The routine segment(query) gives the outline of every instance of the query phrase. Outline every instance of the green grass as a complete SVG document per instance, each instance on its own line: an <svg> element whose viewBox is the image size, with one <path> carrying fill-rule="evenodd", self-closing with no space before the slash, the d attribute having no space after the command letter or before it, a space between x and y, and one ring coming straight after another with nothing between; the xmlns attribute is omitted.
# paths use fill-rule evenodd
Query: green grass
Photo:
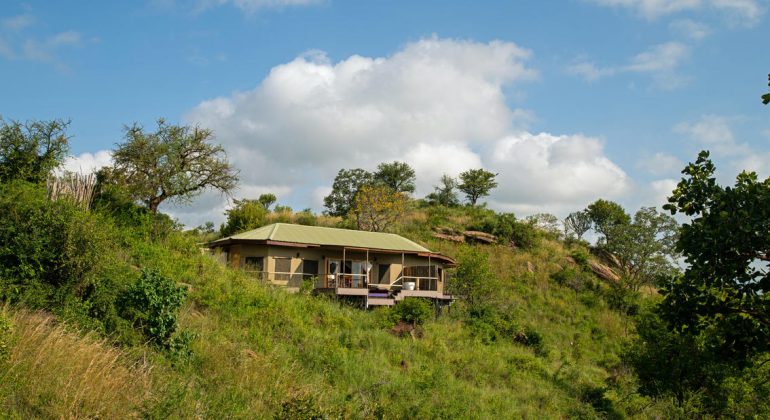
<svg viewBox="0 0 770 420"><path fill-rule="evenodd" d="M268 417L391 418L584 418L652 415L660 408L633 394L633 379L620 361L620 352L633 333L631 319L609 308L596 290L576 290L555 283L550 276L568 265L569 249L559 242L546 239L529 252L501 246L482 246L489 258L498 291L493 303L511 316L519 326L531 328L543 337L542 351L516 343L512 338L484 344L466 323L459 303L449 313L424 323L421 338L398 338L389 332L388 315L383 310L363 311L327 298L296 294L258 284L236 271L225 269L199 252L192 237L174 231L163 239L153 241L126 235L114 257L133 274L141 267L152 268L188 287L189 295L179 317L181 329L194 334L189 358L141 344L116 347L72 328L23 321L30 316L14 308L5 309L13 326L9 360L0 361L0 413L13 417L63 417L119 414L152 417L217 417L240 418ZM18 339L35 332L66 337L54 352L46 352L44 365L34 365L41 356ZM116 388L106 393L70 393L67 383L98 383L120 370L129 389ZM456 256L460 245L435 242L424 228L416 227L425 217L415 214L411 237L442 253ZM79 369L90 360L113 360L104 370ZM56 370L37 373L31 366L56 366ZM67 350L79 346L90 349L87 353Z"/></svg>

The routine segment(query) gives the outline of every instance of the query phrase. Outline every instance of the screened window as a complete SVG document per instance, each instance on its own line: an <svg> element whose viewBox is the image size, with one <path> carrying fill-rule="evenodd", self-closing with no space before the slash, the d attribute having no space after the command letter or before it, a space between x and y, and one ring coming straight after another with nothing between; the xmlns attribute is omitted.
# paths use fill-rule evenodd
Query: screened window
<svg viewBox="0 0 770 420"><path fill-rule="evenodd" d="M302 272L304 277L313 277L318 276L318 266L319 264L317 260L303 260L302 265Z"/></svg>
<svg viewBox="0 0 770 420"><path fill-rule="evenodd" d="M244 268L247 271L253 271L260 272L264 271L264 257L245 257L245 261Z"/></svg>

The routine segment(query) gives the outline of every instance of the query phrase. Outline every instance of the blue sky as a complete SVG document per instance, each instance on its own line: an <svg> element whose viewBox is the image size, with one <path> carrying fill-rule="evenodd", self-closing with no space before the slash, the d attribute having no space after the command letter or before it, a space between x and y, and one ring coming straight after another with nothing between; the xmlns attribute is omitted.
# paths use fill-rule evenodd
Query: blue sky
<svg viewBox="0 0 770 420"><path fill-rule="evenodd" d="M500 186L488 199L490 207L523 215L544 211L563 216L600 197L617 200L633 210L642 205L658 205L675 184L680 169L702 149L711 149L725 183L743 168L770 175L770 109L761 105L760 96L766 92L770 61L767 0L640 0L375 2L327 0L158 0L143 2L2 2L0 17L0 116L14 120L70 118L73 156L68 166L85 170L109 162L109 150L121 140L123 125L138 122L151 130L156 118L211 127L241 172L242 186L236 197L252 197L269 190L291 207L321 209L320 202L340 167L373 169L380 161L405 160L418 169L418 195L427 194L443 172L453 175L478 165L499 173ZM190 205L164 208L190 225L221 219L228 200L206 193Z"/></svg>

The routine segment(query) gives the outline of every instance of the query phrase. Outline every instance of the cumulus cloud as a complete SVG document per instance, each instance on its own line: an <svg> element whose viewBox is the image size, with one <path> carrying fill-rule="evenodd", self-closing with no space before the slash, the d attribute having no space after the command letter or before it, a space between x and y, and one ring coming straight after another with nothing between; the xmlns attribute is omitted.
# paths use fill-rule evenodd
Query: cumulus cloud
<svg viewBox="0 0 770 420"><path fill-rule="evenodd" d="M579 58L576 63L567 67L567 72L581 77L588 81L595 81L603 77L626 73L647 74L652 77L655 85L660 88L669 89L678 87L684 82L684 78L677 74L677 69L689 55L689 46L678 42L669 42L655 45L646 50L631 57L625 65L600 67L583 57Z"/></svg>
<svg viewBox="0 0 770 420"><path fill-rule="evenodd" d="M482 167L497 173L500 186L494 190L489 202L498 209L576 209L599 195L613 197L628 191L627 175L604 155L602 141L582 135L529 134L526 130L533 113L510 107L505 95L538 78L538 72L530 66L532 52L511 42L481 43L432 37L405 45L402 49L389 57L366 57L355 55L335 63L320 52L311 52L273 68L265 79L253 90L203 101L186 115L185 121L212 129L241 173L245 196L253 197L257 190L284 191L282 201L300 208L311 205L318 210L339 168L375 169L379 162L398 160L407 162L417 170L417 197L431 192L443 174L454 176L467 169ZM201 209L190 213L205 214L207 205L195 205Z"/></svg>
<svg viewBox="0 0 770 420"><path fill-rule="evenodd" d="M103 150L95 153L85 153L75 156L69 156L64 162L62 168L67 171L87 174L95 172L103 167L112 165L112 157L110 151Z"/></svg>
<svg viewBox="0 0 770 420"><path fill-rule="evenodd" d="M604 155L602 141L581 135L557 136L546 133L536 134L521 132L506 137L497 142L485 161L491 169L499 174L500 184L493 197L496 204L501 207L522 213L531 213L541 211L547 211L559 214L578 208L598 197L620 197L629 190L630 184L625 172Z"/></svg>

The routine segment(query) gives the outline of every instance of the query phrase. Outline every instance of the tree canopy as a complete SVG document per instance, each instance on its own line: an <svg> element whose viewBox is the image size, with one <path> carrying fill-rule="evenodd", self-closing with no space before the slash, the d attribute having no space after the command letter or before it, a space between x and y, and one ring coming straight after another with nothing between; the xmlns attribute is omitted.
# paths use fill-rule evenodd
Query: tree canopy
<svg viewBox="0 0 770 420"><path fill-rule="evenodd" d="M444 174L440 180L440 185L434 187L434 192L427 195L426 198L430 204L439 205L450 207L458 206L460 204L455 191L457 184L456 180L448 175Z"/></svg>
<svg viewBox="0 0 770 420"><path fill-rule="evenodd" d="M378 165L377 170L374 174L374 180L388 187L398 193L413 193L415 190L416 175L414 169L406 163L397 161L390 163L382 163Z"/></svg>
<svg viewBox="0 0 770 420"><path fill-rule="evenodd" d="M234 206L225 212L227 219L220 229L223 236L229 236L241 232L257 228L264 225L268 212L263 203L258 200L253 200L245 199L243 200L234 200Z"/></svg>
<svg viewBox="0 0 770 420"><path fill-rule="evenodd" d="M577 239L581 240L583 235L591 229L591 218L587 210L570 213L565 219L564 222L565 236L569 236L574 234Z"/></svg>
<svg viewBox="0 0 770 420"><path fill-rule="evenodd" d="M498 185L494 178L498 175L482 169L473 169L460 173L460 182L456 187L465 194L468 201L472 206L475 206L479 198L490 195L488 193Z"/></svg>
<svg viewBox="0 0 770 420"><path fill-rule="evenodd" d="M362 186L373 183L374 177L370 172L363 169L358 168L356 169L341 169L336 176L333 183L331 193L324 198L324 205L326 209L326 213L332 216L344 217L348 215L353 207L357 193Z"/></svg>
<svg viewBox="0 0 770 420"><path fill-rule="evenodd" d="M596 232L603 236L602 241L610 242L613 228L619 225L625 224L629 224L631 220L630 216L626 213L622 206L617 203L603 199L599 199L588 206L585 210L590 218Z"/></svg>
<svg viewBox="0 0 770 420"><path fill-rule="evenodd" d="M145 203L152 213L156 213L159 205L167 199L178 202L188 201L207 189L211 188L228 193L236 187L238 180L237 171L229 164L224 150L220 145L211 143L213 136L212 131L198 127L171 125L160 119L157 124L157 130L153 133L145 133L143 128L136 124L126 128L124 142L118 144L113 154L115 173L119 174L127 189L134 199Z"/></svg>
<svg viewBox="0 0 770 420"><path fill-rule="evenodd" d="M402 216L406 209L407 197L403 193L394 191L388 187L380 185L363 185L356 195L355 201L351 211L355 216L358 229L377 232L381 232L387 230L398 218Z"/></svg>
<svg viewBox="0 0 770 420"><path fill-rule="evenodd" d="M768 105L766 104L770 103L770 93L769 93L762 95L762 98L763 104ZM770 73L768 76L768 80L770 81ZM770 87L770 83L768 83L769 88Z"/></svg>
<svg viewBox="0 0 770 420"><path fill-rule="evenodd" d="M36 183L44 182L52 170L60 166L68 153L68 138L65 131L70 123L62 120L40 121L34 121L23 124L17 121L6 122L0 118L0 182L6 182L16 179Z"/></svg>
<svg viewBox="0 0 770 420"><path fill-rule="evenodd" d="M690 163L683 171L684 175L664 207L673 214L680 213L692 218L691 222L682 225L676 248L685 258L688 265L683 275L664 287L663 307L667 320L678 329L695 333L706 330L719 331L724 352L740 359L745 359L756 353L770 349L770 275L767 270L770 256L770 178L760 182L755 172L743 172L739 174L733 187L724 187L717 184L714 174L716 169L707 151L701 151L695 163Z"/></svg>

